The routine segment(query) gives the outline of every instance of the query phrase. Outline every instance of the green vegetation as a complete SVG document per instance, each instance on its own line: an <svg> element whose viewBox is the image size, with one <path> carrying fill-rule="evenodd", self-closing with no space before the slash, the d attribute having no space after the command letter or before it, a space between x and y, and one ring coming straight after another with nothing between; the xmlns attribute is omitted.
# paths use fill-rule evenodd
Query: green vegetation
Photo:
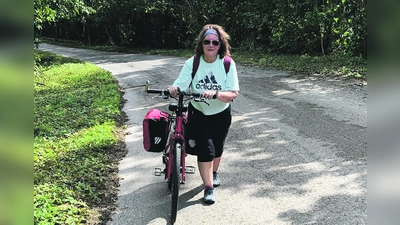
<svg viewBox="0 0 400 225"><path fill-rule="evenodd" d="M229 0L224 1L218 0L192 1L166 0L161 1L143 0L117 0L111 1L95 0L91 1L77 0L56 1L50 0L34 0L34 27L36 36L79 41L89 45L110 45L157 49L161 48L182 49L192 48L194 40L203 26L207 24L218 24L224 27L231 36L231 45L244 51L280 54L307 55L323 55L338 54L367 57L367 0L361 0L317 1L313 0L293 1L273 1L255 0L251 1Z"/></svg>
<svg viewBox="0 0 400 225"><path fill-rule="evenodd" d="M351 57L335 54L323 56L315 56L303 55L299 56L295 55L257 54L243 54L239 53L234 55L236 61L242 64L251 65L261 67L269 67L301 74L308 76L324 77L328 76L349 79L347 78L367 79L367 61L359 57Z"/></svg>
<svg viewBox="0 0 400 225"><path fill-rule="evenodd" d="M91 64L49 53L35 50L35 59L40 65L35 67L34 88L34 224L76 224L99 220L108 215L100 215L99 208L102 204L113 205L113 192L115 198L115 191L110 183L115 177L118 158L110 157L112 155L123 155L124 150L120 143L119 134L122 130L118 121L122 119L120 110L121 96L118 85L110 73Z"/></svg>

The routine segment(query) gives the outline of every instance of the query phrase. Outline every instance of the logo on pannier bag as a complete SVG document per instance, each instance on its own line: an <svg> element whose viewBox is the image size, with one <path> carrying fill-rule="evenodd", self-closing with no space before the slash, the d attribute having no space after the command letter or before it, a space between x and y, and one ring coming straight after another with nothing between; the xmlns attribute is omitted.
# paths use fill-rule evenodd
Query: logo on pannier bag
<svg viewBox="0 0 400 225"><path fill-rule="evenodd" d="M155 144L159 144L161 142L162 138L160 137L156 137L155 136L154 141Z"/></svg>

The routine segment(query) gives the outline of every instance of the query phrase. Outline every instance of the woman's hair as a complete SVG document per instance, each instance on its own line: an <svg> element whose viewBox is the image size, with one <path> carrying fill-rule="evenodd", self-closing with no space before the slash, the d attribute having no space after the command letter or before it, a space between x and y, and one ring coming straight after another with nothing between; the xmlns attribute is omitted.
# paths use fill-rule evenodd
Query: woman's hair
<svg viewBox="0 0 400 225"><path fill-rule="evenodd" d="M226 33L222 27L216 24L208 24L203 27L198 36L196 39L195 56L200 57L203 53L204 55L203 46L203 41L205 37L205 33L209 30L212 29L216 31L219 37L220 45L220 49L219 47L218 53L221 59L225 56L230 56L230 46L228 40L230 40L230 36Z"/></svg>

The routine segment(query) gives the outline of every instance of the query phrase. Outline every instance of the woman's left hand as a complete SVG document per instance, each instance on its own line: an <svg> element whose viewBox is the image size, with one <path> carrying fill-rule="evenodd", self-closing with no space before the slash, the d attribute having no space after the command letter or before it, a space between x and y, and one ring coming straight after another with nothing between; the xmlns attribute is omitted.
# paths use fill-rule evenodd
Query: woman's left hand
<svg viewBox="0 0 400 225"><path fill-rule="evenodd" d="M203 91L202 97L206 98L207 99L213 99L213 98L216 93L216 91L212 90L208 90L204 92Z"/></svg>

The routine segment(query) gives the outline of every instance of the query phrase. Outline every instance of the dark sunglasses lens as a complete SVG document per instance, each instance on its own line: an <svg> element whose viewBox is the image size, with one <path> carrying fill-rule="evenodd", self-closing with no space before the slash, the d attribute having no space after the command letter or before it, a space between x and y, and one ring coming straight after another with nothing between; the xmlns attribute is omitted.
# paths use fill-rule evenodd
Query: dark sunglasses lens
<svg viewBox="0 0 400 225"><path fill-rule="evenodd" d="M212 44L215 46L217 46L221 43L218 41L212 41ZM203 43L205 45L209 45L211 41L209 40L204 40Z"/></svg>

